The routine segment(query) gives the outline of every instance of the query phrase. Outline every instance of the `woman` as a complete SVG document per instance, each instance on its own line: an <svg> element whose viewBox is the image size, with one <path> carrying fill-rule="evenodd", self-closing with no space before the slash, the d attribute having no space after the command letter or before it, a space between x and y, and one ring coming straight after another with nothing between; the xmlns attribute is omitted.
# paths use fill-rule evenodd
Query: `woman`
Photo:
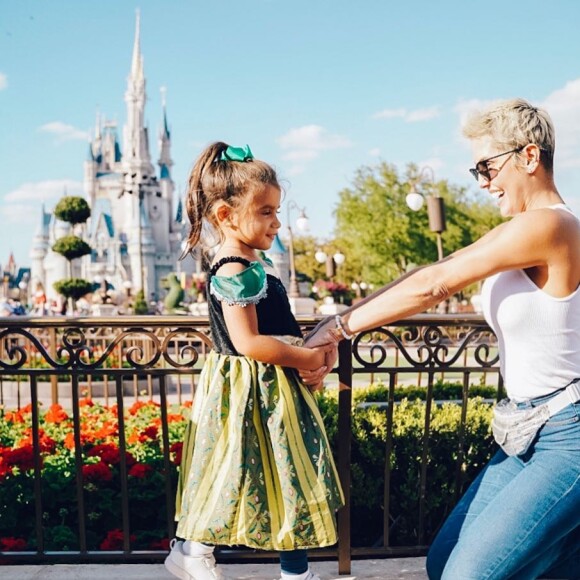
<svg viewBox="0 0 580 580"><path fill-rule="evenodd" d="M502 374L511 405L497 407L494 418L496 436L508 451L500 449L462 498L441 529L430 550L427 561L429 578L451 580L484 579L580 578L580 388L575 382L580 374L580 223L561 198L553 180L554 128L547 113L520 99L503 101L469 118L463 133L472 143L475 167L469 170L479 183L496 200L502 216L511 218L471 245L434 264L411 272L336 318L323 323L309 339L310 346L324 341L330 332L342 338L422 312L473 283L485 279L482 295L485 317L498 336ZM528 449L512 437L528 433Z"/></svg>

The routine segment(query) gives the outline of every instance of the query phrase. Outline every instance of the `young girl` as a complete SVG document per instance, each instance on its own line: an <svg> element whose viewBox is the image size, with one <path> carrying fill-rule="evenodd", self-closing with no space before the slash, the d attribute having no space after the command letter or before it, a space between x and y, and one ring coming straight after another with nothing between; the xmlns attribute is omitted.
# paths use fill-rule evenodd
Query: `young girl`
<svg viewBox="0 0 580 580"><path fill-rule="evenodd" d="M331 545L337 542L335 513L343 504L342 492L318 407L309 389L302 383L295 369L314 371L330 363L335 352L335 345L312 349L302 347L301 331L291 312L286 293L270 262L259 253L270 248L281 225L277 216L282 195L275 171L267 164L254 158L248 146L236 149L218 141L207 148L197 160L190 177L187 209L191 227L186 253L199 244L204 222L209 222L219 233L221 242L207 279L210 324L214 346L202 369L184 445L177 499L177 537L164 564L170 572L183 580L213 580L223 578L213 558L214 545L244 545L252 548L280 551L282 580L320 580L308 568L306 549Z"/></svg>

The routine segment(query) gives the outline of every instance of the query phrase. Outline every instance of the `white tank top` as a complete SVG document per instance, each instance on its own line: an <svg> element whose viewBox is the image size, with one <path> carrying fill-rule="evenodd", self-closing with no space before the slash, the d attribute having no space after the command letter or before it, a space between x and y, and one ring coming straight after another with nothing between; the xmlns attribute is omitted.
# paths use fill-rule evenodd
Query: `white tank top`
<svg viewBox="0 0 580 580"><path fill-rule="evenodd" d="M566 298L556 298L549 295L535 285L523 270L511 270L494 275L484 282L482 290L482 308L486 320L497 335L500 355L500 367L508 396L515 401L521 401L546 395L558 390L580 376L580 287ZM559 204L550 208L572 211L566 206Z"/></svg>

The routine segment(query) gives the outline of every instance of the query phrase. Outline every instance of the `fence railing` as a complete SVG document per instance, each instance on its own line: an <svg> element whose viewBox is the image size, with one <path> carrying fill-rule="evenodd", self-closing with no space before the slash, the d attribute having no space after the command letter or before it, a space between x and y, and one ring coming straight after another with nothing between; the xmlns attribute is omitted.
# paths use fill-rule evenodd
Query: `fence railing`
<svg viewBox="0 0 580 580"><path fill-rule="evenodd" d="M134 491L135 478L127 451L130 416L126 410L152 400L159 411L157 440L164 506L156 506L164 515L167 539L174 535L175 457L171 446L173 409L192 400L205 356L211 345L207 318L152 316L105 318L43 318L13 317L0 319L0 417L5 429L11 412L30 409L29 443L33 457L28 478L32 493L28 513L34 525L32 548L0 552L1 559L16 563L160 560L166 556L164 547L133 550L130 505L141 500ZM437 404L432 391L438 380L462 383L461 397L455 402L461 406L461 419L457 433L456 469L451 474L457 494L463 484L462 469L469 389L475 384L495 385L499 398L502 385L498 367L496 338L479 315L422 315L362 334L340 344L338 364L326 380L326 388L338 391L338 433L335 451L338 470L346 494L346 506L338 513L339 541L337 548L314 553L315 557L338 557L340 573L349 573L351 557L367 555L384 556L420 554L426 551L425 517L432 408ZM377 403L384 411L385 431L385 461L383 494L384 520L381 541L371 546L352 547L350 494L353 388L379 382L386 386L386 400ZM411 385L425 387L426 397L417 470L419 487L418 526L414 545L390 546L390 520L395 389ZM101 543L100 549L94 549L90 520L98 513L87 477L83 405L88 401L100 403L103 407L115 409L119 457L119 542ZM55 548L55 538L47 539L47 520L56 517L49 511L55 508L43 459L46 455L39 407L59 404L69 421L71 434L71 462L70 497L78 535L63 548ZM272 555L248 550L221 550L221 559L270 559ZM6 485L13 473L0 458L0 477ZM299 320L305 332L319 320L311 318ZM0 505L2 511L12 508Z"/></svg>

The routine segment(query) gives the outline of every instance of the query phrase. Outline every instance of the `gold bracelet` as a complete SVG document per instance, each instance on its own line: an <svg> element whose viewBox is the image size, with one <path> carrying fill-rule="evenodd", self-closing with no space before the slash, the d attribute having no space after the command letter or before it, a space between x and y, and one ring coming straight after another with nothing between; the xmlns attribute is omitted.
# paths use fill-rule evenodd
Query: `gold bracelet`
<svg viewBox="0 0 580 580"><path fill-rule="evenodd" d="M343 338L347 340L351 340L354 336L354 334L349 334L346 330L340 315L337 314L335 317L336 330L338 330L343 337Z"/></svg>

